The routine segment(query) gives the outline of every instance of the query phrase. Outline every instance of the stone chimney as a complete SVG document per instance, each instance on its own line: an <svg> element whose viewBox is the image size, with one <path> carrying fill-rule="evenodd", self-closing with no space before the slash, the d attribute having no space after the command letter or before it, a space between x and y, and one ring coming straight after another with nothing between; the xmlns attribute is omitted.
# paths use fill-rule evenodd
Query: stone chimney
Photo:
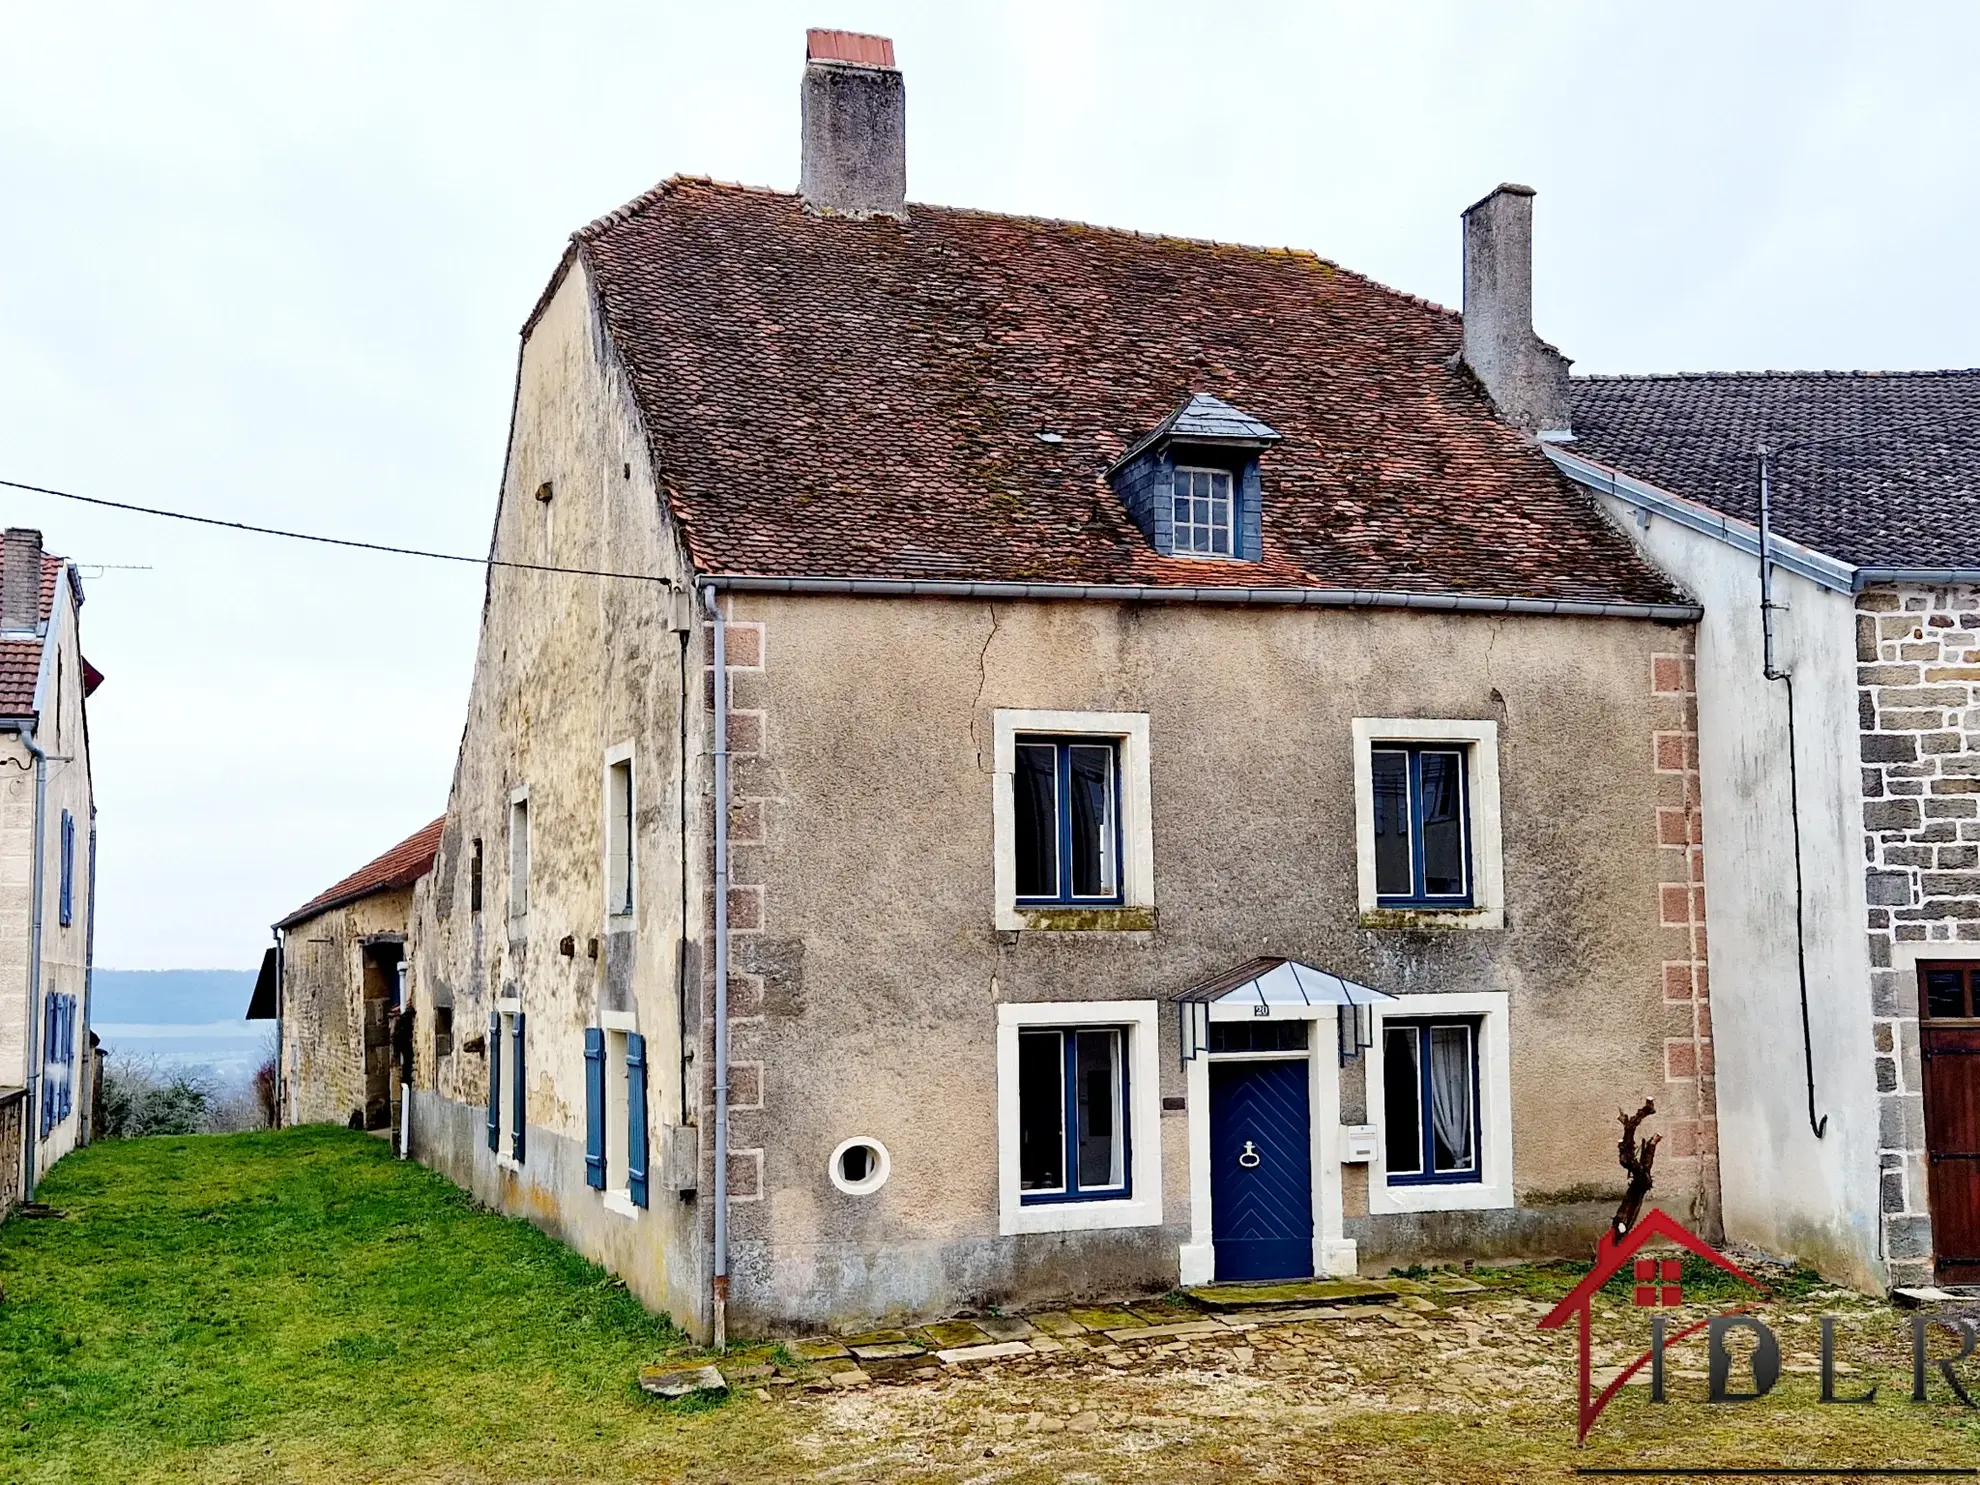
<svg viewBox="0 0 1980 1485"><path fill-rule="evenodd" d="M32 631L39 627L42 554L42 533L30 528L6 528L4 535L4 556L0 558L0 630L12 632Z"/></svg>
<svg viewBox="0 0 1980 1485"><path fill-rule="evenodd" d="M1522 429L1543 436L1566 437L1570 431L1567 358L1535 334L1532 317L1532 187L1504 183L1464 212L1463 358L1488 391L1502 416Z"/></svg>
<svg viewBox="0 0 1980 1485"><path fill-rule="evenodd" d="M844 32L814 29L807 32L807 60L801 91L802 133L801 194L814 212L859 217L882 215L905 219L905 91L890 39Z"/></svg>

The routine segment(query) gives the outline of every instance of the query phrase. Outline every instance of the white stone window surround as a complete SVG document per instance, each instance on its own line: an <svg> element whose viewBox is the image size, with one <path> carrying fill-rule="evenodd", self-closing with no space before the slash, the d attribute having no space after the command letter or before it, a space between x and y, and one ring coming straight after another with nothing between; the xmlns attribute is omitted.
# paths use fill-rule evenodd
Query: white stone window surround
<svg viewBox="0 0 1980 1485"><path fill-rule="evenodd" d="M1016 816L1013 786L1016 763L1016 740L1021 734L1114 740L1119 748L1122 872L1120 905L1098 911L1149 910L1155 906L1149 760L1149 719L1146 713L997 709L993 711L993 863L995 927L1000 930L1023 930L1032 922L1016 901Z"/></svg>
<svg viewBox="0 0 1980 1485"><path fill-rule="evenodd" d="M635 1221L643 1214L632 1201L629 1184L629 1092L626 1057L626 1036L638 1030L636 1012L600 1010L598 1018L600 1028L605 1032L605 1107L603 1117L606 1140L605 1149L607 1186L601 1193L604 1210Z"/></svg>
<svg viewBox="0 0 1980 1485"><path fill-rule="evenodd" d="M1488 720L1409 718L1354 718L1352 724L1359 913L1365 916L1393 911L1405 915L1411 922L1442 926L1495 930L1504 928L1504 881L1498 755L1498 723ZM1461 743L1466 751L1467 825L1474 893L1471 906L1447 908L1413 906L1387 910L1378 898L1376 873L1372 752L1383 743Z"/></svg>
<svg viewBox="0 0 1980 1485"><path fill-rule="evenodd" d="M495 1009L500 1015L500 1067L502 1082L497 1094L498 1121L496 1163L499 1168L520 1174L524 1166L513 1157L513 1086L510 1080L515 1076L513 1049L513 1019L523 1010L520 996L507 995L496 998Z"/></svg>
<svg viewBox="0 0 1980 1485"><path fill-rule="evenodd" d="M638 783L634 743L629 740L605 749L601 764L601 866L605 892L604 918L607 931L626 931L634 926L635 910L628 903L636 906L638 885L637 818ZM615 833L622 828L618 815L614 771L623 764L633 819L625 829L625 839L619 842Z"/></svg>
<svg viewBox="0 0 1980 1485"><path fill-rule="evenodd" d="M997 1030L997 1092L1000 1235L1159 1226L1162 1221L1161 1145L1159 1067L1159 1003L1154 1000L1000 1003ZM1024 1205L1020 1185L1019 1034L1026 1027L1126 1027L1131 1190L1129 1197Z"/></svg>
<svg viewBox="0 0 1980 1485"><path fill-rule="evenodd" d="M1309 1063L1309 1103L1314 1275L1352 1278L1358 1269L1357 1243L1344 1237L1341 1173L1339 1022L1336 1006L1274 1006L1271 1020L1309 1020L1308 1050L1280 1053L1200 1053L1186 1065L1191 1239L1180 1247L1180 1283L1186 1286L1213 1282L1215 1265L1211 1187L1210 1063L1238 1061L1302 1060ZM1212 1022L1249 1022L1255 1018L1252 1004L1212 1004L1208 1009Z"/></svg>
<svg viewBox="0 0 1980 1485"><path fill-rule="evenodd" d="M1383 1028L1387 1020L1474 1019L1479 1025L1476 1056L1479 1087L1480 1180L1476 1182L1390 1185L1387 1178L1386 1129L1378 1137L1376 1158L1369 1166L1369 1209L1372 1216L1413 1212L1503 1209L1514 1207L1510 1080L1509 997L1506 992L1450 992L1407 995L1373 1005L1373 1045L1363 1053L1368 1116L1381 1130L1384 1105Z"/></svg>
<svg viewBox="0 0 1980 1485"><path fill-rule="evenodd" d="M513 921L527 918L529 901L530 831L529 786L525 784L516 787L510 792L505 837L507 843L509 871L507 885L508 917Z"/></svg>

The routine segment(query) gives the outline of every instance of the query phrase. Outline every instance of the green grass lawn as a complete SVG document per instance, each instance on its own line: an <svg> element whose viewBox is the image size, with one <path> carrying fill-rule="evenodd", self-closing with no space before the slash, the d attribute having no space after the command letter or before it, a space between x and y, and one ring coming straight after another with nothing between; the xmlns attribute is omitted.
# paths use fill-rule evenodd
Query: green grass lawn
<svg viewBox="0 0 1980 1485"><path fill-rule="evenodd" d="M646 1399L634 1385L638 1366L689 1348L668 1322L652 1316L615 1279L525 1223L488 1214L439 1174L391 1160L382 1140L320 1126L265 1134L112 1141L72 1154L47 1175L38 1195L67 1216L0 1225L0 1481L294 1480L679 1478L722 1474L725 1459L774 1460L775 1412L748 1401L709 1412Z"/></svg>

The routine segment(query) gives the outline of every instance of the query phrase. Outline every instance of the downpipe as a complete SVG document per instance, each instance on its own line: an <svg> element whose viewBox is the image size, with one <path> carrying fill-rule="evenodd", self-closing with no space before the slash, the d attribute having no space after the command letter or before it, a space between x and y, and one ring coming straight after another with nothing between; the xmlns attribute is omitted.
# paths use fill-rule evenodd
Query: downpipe
<svg viewBox="0 0 1980 1485"><path fill-rule="evenodd" d="M728 1104L729 858L728 825L730 788L727 719L729 696L726 669L726 624L716 589L703 588L704 603L712 623L714 813L713 1004L713 1286L712 1307L713 1347L725 1352L729 1290L728 1243Z"/></svg>
<svg viewBox="0 0 1980 1485"><path fill-rule="evenodd" d="M40 1034L42 1018L41 983L44 915L47 755L35 739L33 726L22 726L19 737L35 761L35 786L32 833L31 900L27 984L27 1090L24 1136L23 1202L33 1202L37 1183L36 1156L41 1135L39 1123L43 1084Z"/></svg>
<svg viewBox="0 0 1980 1485"><path fill-rule="evenodd" d="M1798 802L1798 759L1792 674L1777 665L1773 619L1777 606L1773 600L1770 537L1773 449L1763 445L1757 451L1759 486L1759 548L1764 679L1784 683L1787 715L1790 809L1794 862L1798 989L1804 1056L1807 1115L1811 1131L1818 1140L1825 1138L1828 1115L1817 1116L1811 1016L1808 990L1804 869Z"/></svg>

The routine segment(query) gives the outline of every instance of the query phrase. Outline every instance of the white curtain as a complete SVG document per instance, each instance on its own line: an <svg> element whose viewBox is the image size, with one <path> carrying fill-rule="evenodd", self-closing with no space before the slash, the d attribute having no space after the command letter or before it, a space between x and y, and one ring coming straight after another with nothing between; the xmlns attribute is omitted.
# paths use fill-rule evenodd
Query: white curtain
<svg viewBox="0 0 1980 1485"><path fill-rule="evenodd" d="M1471 1029L1464 1026L1437 1026L1431 1032L1430 1074L1433 1129L1437 1139L1436 1166L1442 1170L1462 1170L1472 1167L1473 1058Z"/></svg>

